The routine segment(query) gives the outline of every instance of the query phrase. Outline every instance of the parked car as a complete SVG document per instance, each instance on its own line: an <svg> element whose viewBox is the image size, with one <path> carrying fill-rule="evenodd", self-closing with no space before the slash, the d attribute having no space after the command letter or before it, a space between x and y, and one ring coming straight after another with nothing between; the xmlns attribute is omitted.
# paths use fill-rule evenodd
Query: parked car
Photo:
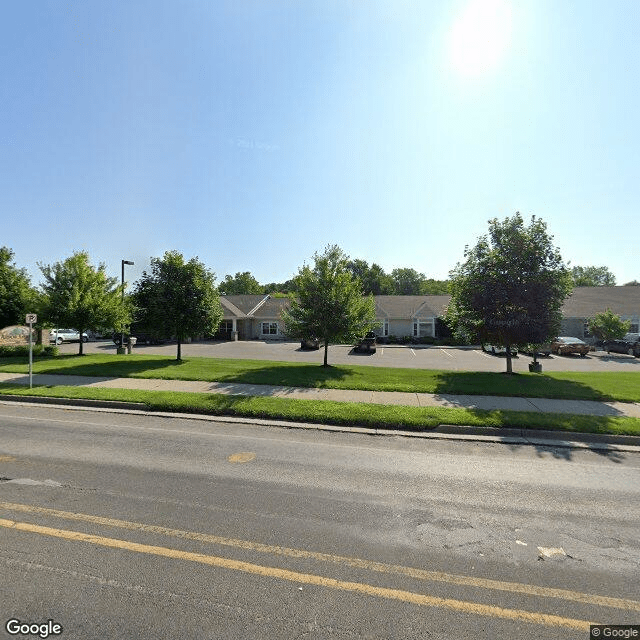
<svg viewBox="0 0 640 640"><path fill-rule="evenodd" d="M607 351L607 353L622 353L635 356L636 357L640 357L640 334L636 333L628 333L621 339L604 341L603 350Z"/></svg>
<svg viewBox="0 0 640 640"><path fill-rule="evenodd" d="M318 350L320 347L320 340L316 338L312 338L308 339L301 339L301 350Z"/></svg>
<svg viewBox="0 0 640 640"><path fill-rule="evenodd" d="M373 331L369 331L354 347L354 352L359 353L364 353L371 354L376 352L376 335Z"/></svg>
<svg viewBox="0 0 640 640"><path fill-rule="evenodd" d="M566 355L574 353L578 353L581 357L585 357L590 350L590 346L583 341L575 337L567 337L566 336L557 338L551 343L552 352L561 355Z"/></svg>
<svg viewBox="0 0 640 640"><path fill-rule="evenodd" d="M51 329L49 341L51 343L59 345L65 342L80 342L80 333L73 329L66 329L58 328L56 329ZM89 340L87 333L83 332L82 337L82 342L85 343Z"/></svg>
<svg viewBox="0 0 640 640"><path fill-rule="evenodd" d="M495 355L506 354L506 347L497 345L485 344L483 343L482 347L485 352L493 353L491 354ZM515 345L511 345L510 350L512 356L518 356L518 347Z"/></svg>

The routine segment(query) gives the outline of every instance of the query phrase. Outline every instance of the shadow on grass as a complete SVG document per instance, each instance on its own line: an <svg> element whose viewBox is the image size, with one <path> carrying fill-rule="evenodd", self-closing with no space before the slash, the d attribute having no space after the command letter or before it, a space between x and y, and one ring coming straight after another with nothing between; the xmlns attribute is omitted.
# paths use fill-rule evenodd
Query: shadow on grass
<svg viewBox="0 0 640 640"><path fill-rule="evenodd" d="M542 374L531 375L515 373L511 374L494 372L478 372L440 371L437 376L436 393L440 395L452 394L465 395L477 395L479 388L487 389L486 395L493 395L515 397L521 396L534 398L538 397L567 400L587 400L604 401L609 399L606 395L586 384L575 381L558 379Z"/></svg>
<svg viewBox="0 0 640 640"><path fill-rule="evenodd" d="M298 364L290 364L276 363L272 365L266 364L263 366L240 372L235 371L227 375L222 374L216 377L218 382L229 384L271 385L289 387L304 387L312 389L325 386L324 383L343 379L353 376L352 370L347 367L334 366L325 367L320 365L304 363Z"/></svg>

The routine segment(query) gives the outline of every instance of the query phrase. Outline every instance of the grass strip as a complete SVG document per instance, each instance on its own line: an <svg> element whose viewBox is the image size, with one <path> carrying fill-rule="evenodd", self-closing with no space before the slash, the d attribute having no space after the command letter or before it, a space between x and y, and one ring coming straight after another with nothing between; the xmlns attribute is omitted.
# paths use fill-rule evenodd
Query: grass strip
<svg viewBox="0 0 640 640"><path fill-rule="evenodd" d="M18 385L0 384L0 393L9 395L121 401L142 403L151 411L185 412L221 416L241 416L253 418L268 418L302 422L374 428L411 430L431 430L442 424L481 427L539 429L599 434L640 435L640 419L610 416L590 416L490 410L489 411L453 408L392 406L363 403L345 403L330 401L304 400L211 394L86 387L35 387L30 390Z"/></svg>
<svg viewBox="0 0 640 640"><path fill-rule="evenodd" d="M83 356L71 355L37 359L33 366L34 373L92 376L195 380L302 387L449 394L513 396L563 399L636 402L640 402L640 372L548 372L543 374L459 371L377 367L357 365L338 365L326 368L313 363L299 363L234 359L191 357L179 362L167 356L91 354ZM4 358L0 360L0 372L28 373L24 359Z"/></svg>

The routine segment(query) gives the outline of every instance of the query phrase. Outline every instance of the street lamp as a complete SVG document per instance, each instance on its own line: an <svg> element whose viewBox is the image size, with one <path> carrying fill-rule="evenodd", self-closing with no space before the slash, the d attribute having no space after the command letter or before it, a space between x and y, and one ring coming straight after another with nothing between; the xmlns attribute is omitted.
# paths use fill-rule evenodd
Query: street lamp
<svg viewBox="0 0 640 640"><path fill-rule="evenodd" d="M122 275L121 279L122 285L122 302L124 306L124 290L125 286L124 275L124 271L125 265L134 265L134 261L122 260L121 263L121 270ZM122 325L121 342L120 346L123 351L120 353L124 353L124 328Z"/></svg>

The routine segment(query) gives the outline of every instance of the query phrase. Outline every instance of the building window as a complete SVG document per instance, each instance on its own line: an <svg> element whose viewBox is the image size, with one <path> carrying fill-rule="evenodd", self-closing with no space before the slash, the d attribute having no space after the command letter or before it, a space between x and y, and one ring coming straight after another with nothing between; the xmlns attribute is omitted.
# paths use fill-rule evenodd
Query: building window
<svg viewBox="0 0 640 640"><path fill-rule="evenodd" d="M413 337L419 337L434 336L434 323L433 319L418 318L413 324Z"/></svg>
<svg viewBox="0 0 640 640"><path fill-rule="evenodd" d="M380 324L377 329L378 335L382 337L387 337L389 334L389 325L388 320L384 320L380 322Z"/></svg>
<svg viewBox="0 0 640 640"><path fill-rule="evenodd" d="M639 333L639 322L637 321L632 321L630 327L630 332L633 333Z"/></svg>
<svg viewBox="0 0 640 640"><path fill-rule="evenodd" d="M278 324L275 322L262 322L262 335L277 335L278 331Z"/></svg>
<svg viewBox="0 0 640 640"><path fill-rule="evenodd" d="M591 334L589 330L589 320L585 320L583 326L583 337L591 337Z"/></svg>
<svg viewBox="0 0 640 640"><path fill-rule="evenodd" d="M231 320L223 320L220 324L219 328L219 332L231 332L233 329L233 321Z"/></svg>
<svg viewBox="0 0 640 640"><path fill-rule="evenodd" d="M413 335L414 337L418 337L419 329L419 321L413 323Z"/></svg>

